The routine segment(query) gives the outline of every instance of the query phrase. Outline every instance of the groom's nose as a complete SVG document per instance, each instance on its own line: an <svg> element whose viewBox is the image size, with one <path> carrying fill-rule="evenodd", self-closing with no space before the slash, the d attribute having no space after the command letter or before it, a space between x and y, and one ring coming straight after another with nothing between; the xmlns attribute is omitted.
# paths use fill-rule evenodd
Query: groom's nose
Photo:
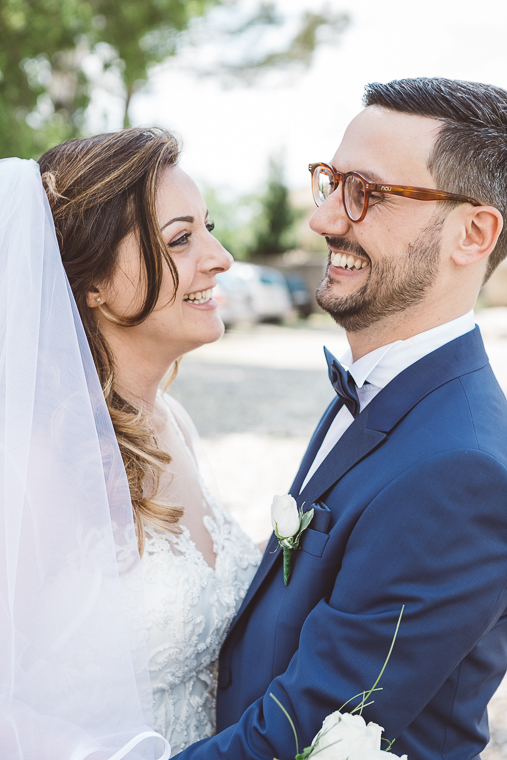
<svg viewBox="0 0 507 760"><path fill-rule="evenodd" d="M330 195L321 206L317 208L310 219L309 224L310 228L319 235L328 237L345 236L350 230L352 224L346 215L341 196L341 192L335 191Z"/></svg>

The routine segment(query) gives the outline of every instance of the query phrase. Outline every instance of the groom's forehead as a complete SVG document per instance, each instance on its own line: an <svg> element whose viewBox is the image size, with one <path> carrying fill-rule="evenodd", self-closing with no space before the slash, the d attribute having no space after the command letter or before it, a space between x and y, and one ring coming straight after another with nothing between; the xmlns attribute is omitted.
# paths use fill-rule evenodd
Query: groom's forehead
<svg viewBox="0 0 507 760"><path fill-rule="evenodd" d="M428 159L441 123L434 119L406 114L370 105L354 118L347 128L343 138L332 160L333 166L340 171L359 171L373 180L388 181L400 184L419 184L431 182L431 176L427 168Z"/></svg>

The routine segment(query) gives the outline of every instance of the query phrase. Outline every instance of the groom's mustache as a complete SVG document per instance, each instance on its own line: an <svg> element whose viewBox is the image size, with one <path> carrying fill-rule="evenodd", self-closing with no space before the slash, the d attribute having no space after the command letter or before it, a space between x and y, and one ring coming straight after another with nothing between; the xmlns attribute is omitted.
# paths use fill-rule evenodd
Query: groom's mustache
<svg viewBox="0 0 507 760"><path fill-rule="evenodd" d="M360 245L344 237L332 237L324 236L329 249L329 254L333 251L337 251L354 254L365 259L371 263L370 257Z"/></svg>

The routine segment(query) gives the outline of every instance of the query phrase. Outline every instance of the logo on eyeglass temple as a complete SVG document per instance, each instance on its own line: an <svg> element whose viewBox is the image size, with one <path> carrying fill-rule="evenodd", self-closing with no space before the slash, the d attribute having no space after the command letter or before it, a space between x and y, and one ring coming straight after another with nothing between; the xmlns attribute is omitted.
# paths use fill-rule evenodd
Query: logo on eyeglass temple
<svg viewBox="0 0 507 760"><path fill-rule="evenodd" d="M389 186L381 186L380 190L381 189L383 191L391 191L391 187Z"/></svg>

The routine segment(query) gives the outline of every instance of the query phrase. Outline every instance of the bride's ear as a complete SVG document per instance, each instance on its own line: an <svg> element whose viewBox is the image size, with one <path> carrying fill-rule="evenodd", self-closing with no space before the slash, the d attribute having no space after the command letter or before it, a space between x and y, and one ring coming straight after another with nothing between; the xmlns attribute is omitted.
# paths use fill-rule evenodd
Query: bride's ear
<svg viewBox="0 0 507 760"><path fill-rule="evenodd" d="M97 308L104 302L104 298L98 288L92 287L90 291L87 292L86 297L86 303L89 308Z"/></svg>

